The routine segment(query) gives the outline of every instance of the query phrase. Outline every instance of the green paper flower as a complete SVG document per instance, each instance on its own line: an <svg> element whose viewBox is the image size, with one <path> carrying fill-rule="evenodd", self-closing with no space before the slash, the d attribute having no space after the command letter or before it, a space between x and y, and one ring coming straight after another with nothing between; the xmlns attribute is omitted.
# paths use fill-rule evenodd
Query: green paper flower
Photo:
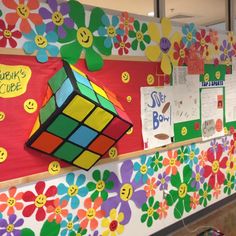
<svg viewBox="0 0 236 236"><path fill-rule="evenodd" d="M186 146L182 146L179 150L178 148L177 154L178 152L178 156L177 158L181 163L181 164L185 162L183 161L186 161L189 155L189 148Z"/></svg>
<svg viewBox="0 0 236 236"><path fill-rule="evenodd" d="M105 47L104 44L106 37L101 36L97 36L94 34L102 24L101 20L103 15L105 14L103 10L97 7L91 11L90 19L88 28L85 24L85 11L83 5L76 1L70 1L69 4L70 10L69 17L74 21L77 28L73 29L66 28L66 37L62 39L59 39L59 42L64 44L60 50L62 58L69 62L69 63L74 64L77 62L81 55L82 51L84 51L85 59L87 66L90 71L95 71L101 69L103 65L103 60L101 54L106 55L110 55L112 47L108 48Z"/></svg>
<svg viewBox="0 0 236 236"><path fill-rule="evenodd" d="M208 203L208 201L210 201L212 197L210 193L212 189L211 188L207 183L204 183L203 188L199 190L200 199L199 200L200 205L204 205L202 206L206 207Z"/></svg>
<svg viewBox="0 0 236 236"><path fill-rule="evenodd" d="M235 177L236 176L231 176L229 172L227 175L227 179L225 179L224 184L224 193L230 195L232 190L234 189Z"/></svg>
<svg viewBox="0 0 236 236"><path fill-rule="evenodd" d="M163 156L161 156L160 157L159 152L156 152L154 156L152 157L152 161L150 165L153 169L154 171L158 171L159 168L160 170L163 166L163 162L162 164L163 158Z"/></svg>
<svg viewBox="0 0 236 236"><path fill-rule="evenodd" d="M149 44L151 40L150 36L148 34L144 34L147 32L148 28L146 23L143 23L140 28L140 22L136 20L134 22L134 29L136 30L130 31L129 32L129 37L132 38L136 38L132 41L132 45L131 45L133 50L137 50L138 46L143 52L146 48L146 44Z"/></svg>
<svg viewBox="0 0 236 236"><path fill-rule="evenodd" d="M189 213L191 209L190 204L190 192L194 192L195 190L196 189L191 186L192 177L191 179L192 173L191 169L188 165L183 168L183 182L178 171L176 175L171 175L171 182L172 186L176 188L176 190L170 190L169 194L166 197L167 202L168 206L172 206L176 202L177 202L174 209L174 214L175 218L179 219L183 216L184 210Z"/></svg>
<svg viewBox="0 0 236 236"><path fill-rule="evenodd" d="M154 204L154 198L153 196L148 199L148 204L146 203L144 203L142 207L142 211L145 212L141 217L141 222L144 223L146 221L147 226L150 227L151 227L153 223L153 219L156 220L159 218L159 213L158 215L157 210L159 207L159 203L157 200Z"/></svg>
<svg viewBox="0 0 236 236"><path fill-rule="evenodd" d="M110 190L113 188L114 184L112 181L108 181L108 179L110 176L110 172L107 170L104 171L103 175L100 174L102 173L98 170L95 170L92 175L94 180L97 182L89 182L87 185L88 190L90 191L94 191L91 196L92 201L93 201L100 195L105 202L106 198L107 200L108 194L106 190L106 189ZM102 176L104 177L101 177Z"/></svg>

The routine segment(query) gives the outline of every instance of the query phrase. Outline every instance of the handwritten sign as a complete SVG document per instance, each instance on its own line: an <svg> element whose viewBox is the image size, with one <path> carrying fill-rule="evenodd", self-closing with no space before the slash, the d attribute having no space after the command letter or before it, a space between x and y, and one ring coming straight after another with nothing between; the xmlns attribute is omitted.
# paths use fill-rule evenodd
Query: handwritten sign
<svg viewBox="0 0 236 236"><path fill-rule="evenodd" d="M172 94L169 87L164 88L154 87L141 87L141 106L142 128L143 140L145 149L157 147L165 145L171 143L171 137L173 134L171 116L171 101L172 103L171 94Z"/></svg>
<svg viewBox="0 0 236 236"><path fill-rule="evenodd" d="M27 88L28 83L32 73L30 68L27 66L19 65L15 66L0 64L0 97L3 98L10 98L19 96L25 93Z"/></svg>

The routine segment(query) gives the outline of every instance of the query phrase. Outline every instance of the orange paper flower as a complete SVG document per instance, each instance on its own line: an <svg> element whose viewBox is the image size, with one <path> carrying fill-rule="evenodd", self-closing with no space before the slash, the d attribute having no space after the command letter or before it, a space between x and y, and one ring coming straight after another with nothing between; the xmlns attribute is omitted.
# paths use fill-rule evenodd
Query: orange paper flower
<svg viewBox="0 0 236 236"><path fill-rule="evenodd" d="M165 171L168 176L171 172L172 175L176 175L177 174L177 170L179 170L176 168L180 166L180 161L178 160L177 159L178 154L177 151L175 151L169 150L168 153L168 157L164 158L163 163L163 165L167 167Z"/></svg>
<svg viewBox="0 0 236 236"><path fill-rule="evenodd" d="M162 201L164 202L160 202L159 207L157 211L158 215L159 213L159 218L160 220L165 218L167 217L167 213L169 206L167 204L166 200Z"/></svg>
<svg viewBox="0 0 236 236"><path fill-rule="evenodd" d="M3 4L8 8L14 10L13 12L7 13L5 18L7 23L10 25L15 25L20 19L20 28L21 32L25 33L29 33L31 31L30 20L34 25L39 25L43 23L42 18L38 13L31 12L34 10L38 9L39 5L38 0L18 0L18 3L16 2L17 0L2 0Z"/></svg>
<svg viewBox="0 0 236 236"><path fill-rule="evenodd" d="M157 181L155 177L151 177L153 178L149 178L147 181L146 186L145 184L144 189L146 193L147 198L148 198L155 195L157 186L156 181Z"/></svg>
<svg viewBox="0 0 236 236"><path fill-rule="evenodd" d="M120 22L121 22L119 26L120 28L120 29L124 30L125 35L128 35L129 31L133 31L134 29L133 22L134 24L134 18L129 16L128 12L122 12L120 18Z"/></svg>

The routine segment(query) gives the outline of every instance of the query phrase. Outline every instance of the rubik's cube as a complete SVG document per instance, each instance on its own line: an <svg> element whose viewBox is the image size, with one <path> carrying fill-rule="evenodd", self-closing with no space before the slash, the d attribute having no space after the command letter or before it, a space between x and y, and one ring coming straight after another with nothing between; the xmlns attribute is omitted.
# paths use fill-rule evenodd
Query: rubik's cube
<svg viewBox="0 0 236 236"><path fill-rule="evenodd" d="M84 169L89 170L132 126L131 121L125 112L122 106L118 101L115 94L110 91L106 88L97 85L93 82L83 73L76 68L64 62L64 66L48 81L48 89L46 97L32 131L29 139L26 144L32 148L40 151Z"/></svg>

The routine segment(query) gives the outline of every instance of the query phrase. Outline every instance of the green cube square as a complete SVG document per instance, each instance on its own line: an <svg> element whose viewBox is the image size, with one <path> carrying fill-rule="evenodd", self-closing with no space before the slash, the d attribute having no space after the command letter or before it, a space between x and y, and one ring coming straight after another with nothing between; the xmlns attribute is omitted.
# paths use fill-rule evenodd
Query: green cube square
<svg viewBox="0 0 236 236"><path fill-rule="evenodd" d="M116 111L115 108L112 103L103 97L98 94L97 94L99 101L102 106L116 114L118 113Z"/></svg>
<svg viewBox="0 0 236 236"><path fill-rule="evenodd" d="M63 138L67 138L72 131L77 127L79 123L68 117L64 115L60 114L52 123L47 129L49 132L54 134Z"/></svg>
<svg viewBox="0 0 236 236"><path fill-rule="evenodd" d="M98 103L98 102L95 92L87 87L88 86L82 85L84 84L77 83L77 84L79 88L81 93L87 97Z"/></svg>
<svg viewBox="0 0 236 236"><path fill-rule="evenodd" d="M40 113L40 119L41 123L44 123L53 113L56 109L55 98L53 95L48 102L47 102L45 106L41 108Z"/></svg>

